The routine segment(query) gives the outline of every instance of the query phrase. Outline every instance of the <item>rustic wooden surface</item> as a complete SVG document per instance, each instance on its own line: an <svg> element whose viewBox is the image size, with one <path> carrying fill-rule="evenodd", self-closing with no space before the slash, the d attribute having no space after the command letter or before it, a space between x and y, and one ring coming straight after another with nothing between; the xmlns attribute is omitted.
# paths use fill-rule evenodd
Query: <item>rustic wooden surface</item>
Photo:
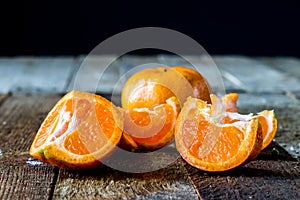
<svg viewBox="0 0 300 200"><path fill-rule="evenodd" d="M77 72L81 70L81 63L85 57L81 56L74 58L70 57L48 58L21 57L0 59L0 199L291 199L300 199L300 165L299 161L300 137L300 111L300 60L296 58L252 58L241 56L215 56L214 59L220 69L227 92L234 91L239 92L238 106L241 112L255 112L265 109L274 109L278 119L278 131L274 142L253 161L239 168L223 173L208 173L195 169L179 158L176 162L165 168L154 172L135 174L120 172L104 165L96 169L84 172L75 172L60 170L30 157L28 151L34 136L45 116L59 98L66 92L74 88ZM106 68L101 64L112 57L95 58L96 62L80 78L87 80L80 86L82 90L96 92L118 101L118 95L114 98L110 94L114 89L117 78L135 66L147 63L158 63L172 65L189 64L175 56L158 55L144 58L139 56L123 57L115 62L110 69L106 70L106 74L95 88L88 83L97 81L95 73L99 67ZM206 61L190 56L196 62L200 65L206 65Z"/></svg>
<svg viewBox="0 0 300 200"><path fill-rule="evenodd" d="M0 146L0 199L16 199L20 198L31 199L45 199L49 198L54 187L53 182L58 172L58 170L51 166L42 163L30 157L28 152L33 138L43 119L49 110L59 98L58 95L5 95L6 99L2 104L0 108L0 137L1 141Z"/></svg>

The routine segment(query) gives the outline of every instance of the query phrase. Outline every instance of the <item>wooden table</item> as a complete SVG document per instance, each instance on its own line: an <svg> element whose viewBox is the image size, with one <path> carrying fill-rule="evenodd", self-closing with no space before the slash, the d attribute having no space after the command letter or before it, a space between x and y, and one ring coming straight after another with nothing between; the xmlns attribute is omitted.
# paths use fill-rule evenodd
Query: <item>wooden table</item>
<svg viewBox="0 0 300 200"><path fill-rule="evenodd" d="M73 172L61 170L34 159L28 154L29 149L36 132L47 113L61 96L74 88L74 84L84 56L72 57L26 57L0 58L0 199L290 199L300 199L300 164L298 159L300 150L300 59L289 57L249 57L230 55L232 56L214 56L213 58L220 70L227 92L238 92L240 97L238 105L241 112L255 112L265 109L275 109L278 120L278 129L275 141L254 160L246 165L224 173L207 173L196 169L190 166L180 158L166 168L153 172L134 174L117 171L104 165L99 168L85 172ZM187 65L186 61L170 55L158 55L156 56L123 56L113 63L111 68L104 78L103 84L97 88L96 92L109 97L114 85L121 74L139 64L153 62L171 65ZM95 65L85 72L85 78L89 81L97 78L93 74L99 69L99 65ZM202 65L210 64L194 56L187 56L194 61ZM112 55L95 57L101 63L111 59ZM86 90L94 90L88 83L81 86Z"/></svg>

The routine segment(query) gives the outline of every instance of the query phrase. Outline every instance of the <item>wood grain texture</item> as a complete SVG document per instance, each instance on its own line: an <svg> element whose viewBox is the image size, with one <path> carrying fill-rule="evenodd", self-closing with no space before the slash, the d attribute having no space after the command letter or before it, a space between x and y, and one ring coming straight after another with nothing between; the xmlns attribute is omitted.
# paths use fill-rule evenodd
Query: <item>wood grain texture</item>
<svg viewBox="0 0 300 200"><path fill-rule="evenodd" d="M14 95L7 98L0 107L0 160L0 199L48 199L51 197L54 184L58 172L55 168L34 159L30 156L28 151L32 142L36 132L45 116L55 103L59 97L58 95Z"/></svg>
<svg viewBox="0 0 300 200"><path fill-rule="evenodd" d="M300 102L297 107L291 107L287 109L288 105L286 108L278 109L276 109L278 122L278 130L275 138L278 143L284 148L292 155L296 158L300 159L300 120L299 122L300 116Z"/></svg>
<svg viewBox="0 0 300 200"><path fill-rule="evenodd" d="M0 157L0 199L11 200L19 199L38 200L47 199L51 198L54 181L57 173L57 169L48 165L42 163L33 159L28 155L20 155L16 156L10 156Z"/></svg>
<svg viewBox="0 0 300 200"><path fill-rule="evenodd" d="M115 60L117 57L114 55L88 55L84 56L80 56L75 59L75 68L76 68L68 85L67 91L74 90L87 91L87 92L111 94L115 89L117 93L121 93L121 87L116 86L120 78L120 71L122 67L122 63L121 63L120 59Z"/></svg>
<svg viewBox="0 0 300 200"><path fill-rule="evenodd" d="M28 151L36 133L40 125L49 111L60 97L60 96L55 94L51 95L51 94L46 95L36 94L32 95L28 94L29 95L14 95L10 97L4 102L0 108L0 142L1 140L0 147L3 155L6 154L16 154L25 152L29 152Z"/></svg>
<svg viewBox="0 0 300 200"><path fill-rule="evenodd" d="M17 57L13 59L0 59L0 93L13 92L13 93L22 92L36 92L64 92L67 84L69 80L69 76L73 73L73 67L74 61L72 57Z"/></svg>
<svg viewBox="0 0 300 200"><path fill-rule="evenodd" d="M262 57L258 58L261 62L266 64L279 70L288 75L293 76L300 78L300 59L295 57Z"/></svg>
<svg viewBox="0 0 300 200"><path fill-rule="evenodd" d="M60 170L58 179L53 196L56 199L155 199L188 199L192 200L198 198L193 186L190 181L187 172L183 166L183 162L180 158L178 161L166 168L157 171L138 174L119 172L104 165L96 169L85 172L77 173Z"/></svg>
<svg viewBox="0 0 300 200"><path fill-rule="evenodd" d="M1 105L1 104L5 102L6 98L7 100L9 96L10 98L11 94L9 93L5 93L7 94L0 94L0 107Z"/></svg>
<svg viewBox="0 0 300 200"><path fill-rule="evenodd" d="M213 57L221 72L224 79L232 83L236 89L241 89L247 92L261 92L272 93L290 91L300 91L300 81L297 77L290 74L283 73L272 65L261 61L261 59L251 58L244 56L215 56ZM231 89L230 87L225 89Z"/></svg>

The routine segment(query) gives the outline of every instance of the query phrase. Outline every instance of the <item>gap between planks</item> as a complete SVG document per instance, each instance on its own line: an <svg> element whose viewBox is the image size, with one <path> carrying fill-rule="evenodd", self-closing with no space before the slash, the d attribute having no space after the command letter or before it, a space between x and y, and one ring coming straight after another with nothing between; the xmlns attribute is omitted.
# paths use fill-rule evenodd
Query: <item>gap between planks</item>
<svg viewBox="0 0 300 200"><path fill-rule="evenodd" d="M0 96L0 106L13 94L9 93L6 93L1 95Z"/></svg>

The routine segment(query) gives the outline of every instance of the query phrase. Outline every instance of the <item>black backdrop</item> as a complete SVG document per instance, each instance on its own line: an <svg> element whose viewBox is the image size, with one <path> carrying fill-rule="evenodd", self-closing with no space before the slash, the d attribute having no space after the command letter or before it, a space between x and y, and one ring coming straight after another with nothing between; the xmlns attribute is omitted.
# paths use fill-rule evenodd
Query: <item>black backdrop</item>
<svg viewBox="0 0 300 200"><path fill-rule="evenodd" d="M88 53L100 42L113 35L132 28L151 26L170 28L181 32L195 39L211 54L230 54L259 55L264 56L277 55L300 56L300 27L300 4L298 0L272 1L263 1L259 2L249 1L239 1L233 2L223 1L218 2L214 1L164 1L157 3L150 1L94 1L83 1L75 0L70 2L54 0L49 2L28 0L21 2L8 1L1 3L0 10L1 29L0 36L0 56L29 55L75 55Z"/></svg>

